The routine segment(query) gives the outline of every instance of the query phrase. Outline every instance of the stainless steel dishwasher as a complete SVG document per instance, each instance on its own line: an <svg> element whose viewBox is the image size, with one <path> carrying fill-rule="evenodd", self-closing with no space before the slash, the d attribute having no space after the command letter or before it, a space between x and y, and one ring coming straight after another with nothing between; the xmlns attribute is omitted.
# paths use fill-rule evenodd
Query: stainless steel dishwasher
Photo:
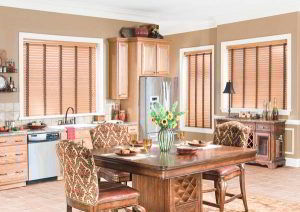
<svg viewBox="0 0 300 212"><path fill-rule="evenodd" d="M28 136L28 161L29 177L29 181L39 180L49 178L56 177L60 175L60 171L58 158L56 154L56 145L60 139L60 132L42 132L40 133L30 133Z"/></svg>

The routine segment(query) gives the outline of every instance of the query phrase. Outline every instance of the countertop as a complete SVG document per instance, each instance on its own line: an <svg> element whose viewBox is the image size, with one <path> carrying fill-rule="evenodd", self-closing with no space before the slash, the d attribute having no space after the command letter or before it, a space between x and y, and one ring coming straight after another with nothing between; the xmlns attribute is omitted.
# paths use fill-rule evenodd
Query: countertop
<svg viewBox="0 0 300 212"><path fill-rule="evenodd" d="M235 121L246 122L261 123L282 123L287 121L285 120L272 120L256 119L246 119L238 118L224 117L220 118L222 117L218 118L215 118L215 120L222 120Z"/></svg>

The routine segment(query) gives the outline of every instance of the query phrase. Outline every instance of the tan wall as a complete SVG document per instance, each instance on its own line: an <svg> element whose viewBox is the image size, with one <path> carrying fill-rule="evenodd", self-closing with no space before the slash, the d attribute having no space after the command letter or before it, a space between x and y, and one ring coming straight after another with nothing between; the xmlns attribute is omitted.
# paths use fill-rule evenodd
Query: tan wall
<svg viewBox="0 0 300 212"><path fill-rule="evenodd" d="M215 95L214 102L214 107L215 115L224 115L220 110L220 99L221 65L221 42L235 40L267 36L291 33L292 37L292 112L290 116L284 118L300 120L300 82L300 75L297 73L300 68L300 59L298 59L298 55L300 55L300 41L298 44L298 37L300 40L300 13L292 13L258 19L222 25L216 27L216 28L191 32L172 35L165 37L171 41L171 69L174 76L178 76L180 69L179 62L180 64L179 51L182 48L186 48L207 45L215 45L215 68L214 72L215 76L214 89ZM300 144L298 140L298 135L300 135L300 127L293 125L287 125L287 128L291 128L294 129L294 154L288 154L287 157L296 158L300 158ZM208 140L213 138L211 134L188 133L187 137L191 139L195 138ZM286 151L291 152L293 148L292 147L291 130L287 130L287 139Z"/></svg>
<svg viewBox="0 0 300 212"><path fill-rule="evenodd" d="M100 38L105 38L116 37L121 27L132 26L138 25L138 23L114 20L81 16L36 11L2 7L0 7L0 49L6 49L8 58L12 58L18 67L18 32L26 32L46 34L56 35L73 36ZM18 93L11 93L9 94L0 94L0 103L18 102ZM13 79L18 85L18 75L13 75Z"/></svg>

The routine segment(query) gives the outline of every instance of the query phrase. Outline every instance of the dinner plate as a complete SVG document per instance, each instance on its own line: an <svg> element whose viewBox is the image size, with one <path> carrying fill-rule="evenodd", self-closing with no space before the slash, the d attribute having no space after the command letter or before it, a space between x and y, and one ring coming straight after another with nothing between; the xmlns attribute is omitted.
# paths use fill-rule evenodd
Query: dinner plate
<svg viewBox="0 0 300 212"><path fill-rule="evenodd" d="M191 141L193 142L189 142L187 143L191 146L201 147L205 147L211 143L212 142L203 142L199 143L195 142Z"/></svg>
<svg viewBox="0 0 300 212"><path fill-rule="evenodd" d="M119 156L134 156L138 153L136 152L132 151L128 154L123 154L120 152L115 152L115 154L117 154Z"/></svg>
<svg viewBox="0 0 300 212"><path fill-rule="evenodd" d="M184 147L177 147L177 153L181 155L187 155L194 154L198 151L197 150L196 148Z"/></svg>
<svg viewBox="0 0 300 212"><path fill-rule="evenodd" d="M0 90L5 90L6 89L8 85L8 81L7 81L6 77L5 77L2 75L0 75Z"/></svg>

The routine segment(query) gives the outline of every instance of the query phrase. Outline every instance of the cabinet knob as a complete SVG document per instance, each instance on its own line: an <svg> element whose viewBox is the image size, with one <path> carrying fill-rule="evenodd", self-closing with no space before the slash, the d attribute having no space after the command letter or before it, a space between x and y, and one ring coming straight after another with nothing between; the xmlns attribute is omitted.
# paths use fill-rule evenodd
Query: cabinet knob
<svg viewBox="0 0 300 212"><path fill-rule="evenodd" d="M19 174L23 173L23 171L17 171L14 173Z"/></svg>
<svg viewBox="0 0 300 212"><path fill-rule="evenodd" d="M7 155L0 155L0 158L7 157Z"/></svg>
<svg viewBox="0 0 300 212"><path fill-rule="evenodd" d="M8 174L6 173L2 173L4 174L0 174L0 176L6 176Z"/></svg>

